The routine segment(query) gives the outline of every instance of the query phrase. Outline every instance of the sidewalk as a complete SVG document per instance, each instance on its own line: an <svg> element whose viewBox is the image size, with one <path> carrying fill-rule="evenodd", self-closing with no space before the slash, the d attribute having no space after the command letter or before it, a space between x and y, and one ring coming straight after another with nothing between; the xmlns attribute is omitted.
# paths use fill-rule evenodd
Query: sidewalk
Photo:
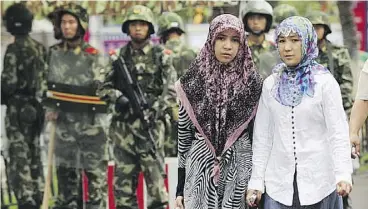
<svg viewBox="0 0 368 209"><path fill-rule="evenodd" d="M366 173L360 173L353 176L354 186L353 184L353 189L351 195L353 209L367 209L368 207L368 171L364 172Z"/></svg>

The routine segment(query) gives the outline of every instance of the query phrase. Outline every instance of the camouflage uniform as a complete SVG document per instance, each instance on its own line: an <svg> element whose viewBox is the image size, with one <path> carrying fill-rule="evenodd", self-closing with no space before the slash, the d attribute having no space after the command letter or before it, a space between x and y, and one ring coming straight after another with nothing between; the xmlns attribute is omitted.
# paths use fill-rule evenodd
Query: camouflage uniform
<svg viewBox="0 0 368 209"><path fill-rule="evenodd" d="M340 46L335 45L326 39L325 40L325 44L319 49L319 53L318 58L315 60L329 69L339 84L340 86L343 101L343 105L346 113L349 117L353 102L352 94L353 88L353 79L351 67L351 60L347 48ZM311 21L313 25L325 25L325 36L331 32L330 26L327 15L322 12L311 12L313 13L307 14L307 18Z"/></svg>
<svg viewBox="0 0 368 209"><path fill-rule="evenodd" d="M180 16L175 13L171 12L166 12L159 17L158 24L159 28L157 33L164 40L165 48L170 49L173 53L173 65L177 73L177 77L181 77L189 67L190 63L193 61L196 56L196 52L192 49L188 47L182 39L167 39L166 37L172 32L176 32L180 34L185 33L184 26L183 22Z"/></svg>
<svg viewBox="0 0 368 209"><path fill-rule="evenodd" d="M248 44L251 50L253 60L256 65L256 66L260 73L261 72L265 71L265 69L261 69L260 67L261 59L260 61L261 56L263 59L263 56L262 54L276 51L276 48L273 42L269 41L265 39L262 43L261 45L257 45L248 39ZM265 74L267 73L262 73ZM265 60L261 60L263 61Z"/></svg>
<svg viewBox="0 0 368 209"><path fill-rule="evenodd" d="M127 18L122 26L123 33L128 33L128 25L133 21L146 21L149 25L149 32L146 45L141 49L133 49L130 41L127 45L116 51L117 55L123 57L133 77L140 85L146 97L148 103L152 105L149 112L150 120L155 122L154 136L156 141L157 153L157 158L148 152L146 145L147 138L145 136L146 130L144 130L139 119L127 108L115 111L115 107L118 96L125 94L123 89L116 89L119 81L115 73L116 69L110 73L99 92L100 97L107 99L112 106L115 113L112 120L110 131L110 136L114 144L114 157L117 163L115 185L115 193L117 209L131 209L138 208L137 203L136 191L139 171L143 171L148 193L152 200L149 208L165 208L168 201L168 196L165 188L163 174L164 170L163 155L163 143L165 135L165 121L175 103L175 94L172 88L173 81L176 80L176 74L171 64L171 58L165 52L164 48L160 46L155 46L148 41L149 35L154 33L152 22L153 18L152 12L146 7L138 5L133 7L128 11ZM167 94L162 96L165 86L169 88ZM157 111L162 112L156 118Z"/></svg>
<svg viewBox="0 0 368 209"><path fill-rule="evenodd" d="M104 65L103 58L96 49L81 39L88 22L88 16L85 9L76 4L68 4L59 11L58 15L59 25L62 15L66 13L74 15L79 20L82 33L78 34L80 43L74 48L67 48L67 41L63 39L62 43L56 45L50 48L48 60L47 84L48 92L44 102L47 107L47 111L53 112L57 112L58 116L56 120L55 153L55 161L57 165L58 193L57 200L55 204L57 209L73 209L82 208L81 203L81 172L83 169L88 179L88 196L87 209L98 209L103 198L102 189L106 167L105 151L106 137L104 130L104 124L107 118L105 112L99 110L103 105L98 106L99 101L94 100L99 97L93 98L99 83L103 81L104 72L108 72L110 65ZM91 104L82 99L87 97L96 102Z"/></svg>
<svg viewBox="0 0 368 209"><path fill-rule="evenodd" d="M261 54L267 52L276 50L275 49L275 44L270 41L266 40L265 35L270 29L272 24L273 16L273 12L272 7L268 2L264 1L250 1L248 4L241 13L241 17L243 17L243 23L247 32L251 34L255 34L255 32L251 30L247 24L247 21L249 16L257 14L265 16L267 21L266 26L266 28L262 31L257 33L256 36L264 36L264 41L260 44L258 44L251 42L248 37L248 44L251 50L253 60L258 70L262 70L260 68L260 60L259 58Z"/></svg>
<svg viewBox="0 0 368 209"><path fill-rule="evenodd" d="M39 102L40 98L40 88L43 72L45 68L46 50L44 46L31 38L28 35L31 30L33 16L30 11L20 4L14 4L7 9L4 19L8 31L15 36L15 41L7 47L4 58L4 67L1 76L1 102L7 106L5 121L6 134L9 141L9 149L10 167L6 168L9 177L10 185L16 197L19 209L38 209L41 203L41 194L42 168L39 143L39 135L42 128L43 117L43 108Z"/></svg>
<svg viewBox="0 0 368 209"><path fill-rule="evenodd" d="M281 62L278 51L277 50L275 45L268 50L264 50L264 52L258 53L260 55L256 56L256 63L259 63L258 67L259 71L263 78L265 78L272 74L272 70L275 65ZM274 19L272 27L277 27L282 21L288 17L299 15L295 7L291 6L287 4L281 4L279 5L273 9L273 15Z"/></svg>
<svg viewBox="0 0 368 209"><path fill-rule="evenodd" d="M174 38L168 39L169 33L175 32L181 35L181 34L185 33L184 26L183 22L181 17L175 13L171 12L166 12L161 15L158 21L158 34L163 42L165 47L173 52L172 57L173 61L173 65L177 73L177 76L180 77L185 73L191 63L196 57L196 53L193 49L189 48L181 38L179 39ZM167 121L166 124L167 130L172 130L166 132L167 136L164 144L165 152L165 156L170 157L176 157L177 153L177 120L178 116L176 115L172 117L175 120L171 121ZM175 108L178 109L178 106Z"/></svg>

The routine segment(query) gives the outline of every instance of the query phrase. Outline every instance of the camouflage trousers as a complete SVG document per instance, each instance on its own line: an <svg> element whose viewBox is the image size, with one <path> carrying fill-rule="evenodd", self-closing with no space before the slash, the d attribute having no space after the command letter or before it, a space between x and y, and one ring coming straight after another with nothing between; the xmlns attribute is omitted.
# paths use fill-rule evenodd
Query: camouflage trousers
<svg viewBox="0 0 368 209"><path fill-rule="evenodd" d="M20 208L27 207L23 205L34 206L40 206L42 199L42 194L41 189L43 189L43 177L39 141L39 131L33 129L32 125L28 125L19 121L17 112L15 112L13 107L7 107L7 114L5 118L5 124L6 134L9 141L9 167L5 169L8 173L9 181L10 186L14 193Z"/></svg>
<svg viewBox="0 0 368 209"><path fill-rule="evenodd" d="M102 189L105 177L107 162L105 157L106 137L104 130L100 125L92 125L99 124L94 117L83 115L77 115L67 114L59 116L56 125L55 148L55 157L58 188L57 200L55 205L57 209L75 209L82 208L82 189L81 185L82 179L82 171L84 171L88 179L88 196L87 209L92 208L99 208L101 202L104 197Z"/></svg>
<svg viewBox="0 0 368 209"><path fill-rule="evenodd" d="M146 139L142 134L144 131L140 129L140 123L137 119L134 123L123 123L115 121L111 124L110 131L110 136L114 145L113 149L114 159L116 163L115 184L115 196L117 209L138 209L136 191L138 183L138 176L141 171L143 172L147 188L148 195L150 199L148 209L165 209L168 202L168 195L164 183L164 168L163 145L165 132L163 123L158 123L157 127L154 134L156 138L156 145L157 149L155 157L147 151L147 146L144 146Z"/></svg>
<svg viewBox="0 0 368 209"><path fill-rule="evenodd" d="M164 149L165 157L176 157L177 155L178 148L177 137L178 123L174 121L175 122L170 122L170 125L166 125L166 127L171 131L166 132L166 135L169 137L165 137L164 145Z"/></svg>

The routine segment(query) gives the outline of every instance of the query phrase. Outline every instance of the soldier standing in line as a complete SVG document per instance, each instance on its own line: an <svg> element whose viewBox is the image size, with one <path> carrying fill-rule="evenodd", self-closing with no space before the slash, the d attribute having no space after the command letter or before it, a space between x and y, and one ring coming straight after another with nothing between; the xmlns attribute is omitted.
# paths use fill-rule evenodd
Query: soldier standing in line
<svg viewBox="0 0 368 209"><path fill-rule="evenodd" d="M82 208L81 181L81 172L83 169L88 179L88 201L85 205L87 209L98 209L103 198L102 187L106 170L105 152L106 136L103 127L103 121L106 120L106 105L96 97L96 91L99 85L103 80L104 73L109 71L110 65L103 65L103 58L95 48L82 40L88 25L88 15L86 10L79 5L72 3L68 3L61 8L56 14L56 27L60 27L62 33L61 36L62 42L50 48L48 59L48 70L45 76L47 79L47 97L44 101L46 108L46 121L55 120L56 129L55 144L56 169L58 184L58 194L54 209L77 209Z"/></svg>
<svg viewBox="0 0 368 209"><path fill-rule="evenodd" d="M260 73L264 79L270 75L272 74L272 70L274 66L280 62L279 54L277 50L272 50L261 53L259 56L259 71ZM285 19L292 16L299 16L298 12L295 7L292 6L287 4L280 4L273 9L273 18L274 16L273 27L275 28Z"/></svg>
<svg viewBox="0 0 368 209"><path fill-rule="evenodd" d="M343 101L343 105L347 116L349 116L353 103L352 93L353 87L353 80L351 66L351 60L347 48L342 46L338 46L332 43L326 39L326 36L331 33L331 29L328 17L324 12L314 11L306 15L306 16L312 23L316 31L318 38L319 55L316 61L321 64L328 68L339 84L340 86Z"/></svg>
<svg viewBox="0 0 368 209"><path fill-rule="evenodd" d="M161 42L165 47L173 52L172 57L173 61L173 65L177 73L178 78L184 74L193 60L194 60L196 56L196 52L191 48L189 48L183 39L183 34L185 33L185 29L184 24L181 17L177 14L173 12L164 12L158 20L158 26L159 26L157 34L160 36ZM175 115L172 117L173 121L166 121L167 133L167 137L165 137L165 142L164 146L165 150L165 157L176 157L177 153L177 120L179 116ZM173 112L176 114L177 110ZM177 106L176 110L179 108Z"/></svg>
<svg viewBox="0 0 368 209"><path fill-rule="evenodd" d="M273 27L277 27L282 21L289 17L294 16L299 16L299 14L296 8L295 7L288 4L278 4L273 10L273 14L274 18Z"/></svg>
<svg viewBox="0 0 368 209"><path fill-rule="evenodd" d="M9 150L10 166L6 169L9 174L10 185L16 197L19 209L39 209L42 198L41 193L42 177L43 179L39 142L39 138L43 123L44 113L41 103L41 84L45 67L46 55L46 50L44 46L33 39L29 36L32 26L33 14L21 3L11 5L7 10L4 17L4 21L7 29L15 38L15 42L8 46L4 57L4 67L1 76L1 104L7 105L5 120L6 134L9 141Z"/></svg>
<svg viewBox="0 0 368 209"><path fill-rule="evenodd" d="M185 34L185 29L183 21L181 17L177 14L173 12L164 12L158 20L158 26L159 26L157 34L160 38L162 43L165 47L173 52L173 65L176 71L178 77L182 76L186 71L193 60L196 56L196 51L188 47L183 39L183 34Z"/></svg>
<svg viewBox="0 0 368 209"><path fill-rule="evenodd" d="M353 105L353 99L352 95L353 87L353 79L351 67L351 61L349 53L347 48L342 46L338 46L332 43L325 37L332 32L329 20L327 14L323 12L319 11L313 11L306 15L306 16L312 23L316 31L318 38L319 55L316 61L321 64L328 68L337 81L340 86L344 109L348 117L350 117L350 113ZM344 209L351 208L349 201L349 196L345 196L343 199L343 203Z"/></svg>
<svg viewBox="0 0 368 209"><path fill-rule="evenodd" d="M148 105L148 120L154 122L154 142L156 145L156 153L152 153L148 144L147 130L143 126L142 120L136 114L132 112L132 106L131 98L126 98L129 94L124 87L120 87L125 84L120 82L119 71L123 70L113 65L113 71L108 75L104 84L99 93L100 97L112 104L114 113L110 129L110 136L114 144L114 156L117 163L115 185L116 209L138 209L137 202L136 191L139 171L143 171L144 177L146 182L148 194L152 200L149 209L165 209L168 202L168 195L165 188L164 181L163 145L165 134L165 120L172 115L172 108L176 105L175 94L173 90L173 81L176 80L176 73L172 66L170 52L159 45L153 45L149 39L151 34L154 34L153 19L153 13L148 7L137 5L132 7L128 10L126 18L122 25L122 31L130 36L131 40L127 45L119 49L115 53L116 56L125 60L126 66L132 77L141 87L143 94L146 98ZM169 89L167 94L164 93L165 89Z"/></svg>
<svg viewBox="0 0 368 209"><path fill-rule="evenodd" d="M61 6L55 6L53 10L54 11L51 11L48 15L47 13L47 18L50 20L53 25L54 34L54 38L57 40L60 40L62 38L62 34L60 26L58 26L57 21L57 14L61 8Z"/></svg>
<svg viewBox="0 0 368 209"><path fill-rule="evenodd" d="M268 33L272 25L273 17L273 10L271 5L267 2L262 0L263 1L250 1L241 13L242 20L245 27L245 31L249 33L247 37L249 46L251 50L252 54L253 61L254 61L258 70L260 70L260 62L259 57L262 53L275 50L275 45L270 41L266 40L266 33Z"/></svg>

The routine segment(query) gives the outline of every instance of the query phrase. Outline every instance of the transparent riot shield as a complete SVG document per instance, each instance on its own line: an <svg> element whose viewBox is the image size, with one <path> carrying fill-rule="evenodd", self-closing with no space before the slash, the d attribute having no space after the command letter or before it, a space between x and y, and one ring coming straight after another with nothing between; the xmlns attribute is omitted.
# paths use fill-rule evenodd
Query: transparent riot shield
<svg viewBox="0 0 368 209"><path fill-rule="evenodd" d="M47 147L46 153L47 171L46 186L49 192L51 185L55 192L54 196L55 204L55 208L71 207L80 208L99 208L103 195L101 185L104 180L107 166L107 154L106 150L107 140L106 127L109 126L109 119L107 113L107 107L106 103L96 96L96 90L99 82L101 82L100 74L104 69L103 59L99 55L87 53L82 49L70 50L59 50L52 50L49 64L47 98L44 102L46 109L46 125L43 137L44 148ZM45 200L48 194L45 194Z"/></svg>

